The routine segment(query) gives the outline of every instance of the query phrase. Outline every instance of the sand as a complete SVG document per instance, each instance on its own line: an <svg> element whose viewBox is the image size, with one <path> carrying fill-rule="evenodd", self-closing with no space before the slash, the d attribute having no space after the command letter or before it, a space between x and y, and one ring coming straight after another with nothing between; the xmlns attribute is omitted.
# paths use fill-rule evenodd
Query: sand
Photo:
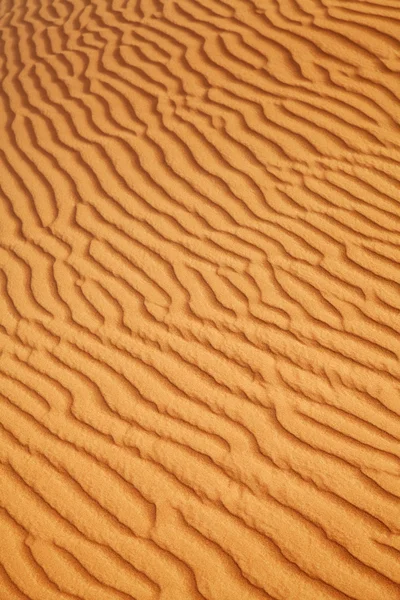
<svg viewBox="0 0 400 600"><path fill-rule="evenodd" d="M400 600L400 4L391 0L0 0L0 600Z"/></svg>

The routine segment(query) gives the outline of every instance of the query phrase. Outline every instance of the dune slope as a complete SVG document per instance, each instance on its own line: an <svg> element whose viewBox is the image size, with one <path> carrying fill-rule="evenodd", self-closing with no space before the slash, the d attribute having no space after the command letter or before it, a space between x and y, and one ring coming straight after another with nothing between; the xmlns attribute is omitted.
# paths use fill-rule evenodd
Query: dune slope
<svg viewBox="0 0 400 600"><path fill-rule="evenodd" d="M400 600L400 7L397 0L0 0L0 600Z"/></svg>

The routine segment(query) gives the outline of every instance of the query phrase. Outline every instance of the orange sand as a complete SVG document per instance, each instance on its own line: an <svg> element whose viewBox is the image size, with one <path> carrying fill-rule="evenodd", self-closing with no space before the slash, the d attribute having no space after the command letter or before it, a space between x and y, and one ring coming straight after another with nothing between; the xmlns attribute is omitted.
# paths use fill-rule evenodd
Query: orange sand
<svg viewBox="0 0 400 600"><path fill-rule="evenodd" d="M400 0L0 0L0 541L0 600L400 600Z"/></svg>

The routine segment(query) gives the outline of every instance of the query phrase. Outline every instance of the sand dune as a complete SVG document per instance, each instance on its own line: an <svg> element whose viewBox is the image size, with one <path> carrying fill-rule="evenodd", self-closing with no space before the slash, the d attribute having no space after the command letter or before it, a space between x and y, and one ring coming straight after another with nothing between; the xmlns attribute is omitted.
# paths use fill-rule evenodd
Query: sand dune
<svg viewBox="0 0 400 600"><path fill-rule="evenodd" d="M0 0L0 600L400 600L400 4L391 0Z"/></svg>

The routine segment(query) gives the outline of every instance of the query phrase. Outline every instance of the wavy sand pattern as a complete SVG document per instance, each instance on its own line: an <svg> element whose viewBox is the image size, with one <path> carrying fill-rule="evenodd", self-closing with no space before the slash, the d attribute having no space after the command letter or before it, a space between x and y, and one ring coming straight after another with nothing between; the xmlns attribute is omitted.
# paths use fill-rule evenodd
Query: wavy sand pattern
<svg viewBox="0 0 400 600"><path fill-rule="evenodd" d="M0 287L0 600L400 600L400 41L400 7L397 0L0 0Z"/></svg>

